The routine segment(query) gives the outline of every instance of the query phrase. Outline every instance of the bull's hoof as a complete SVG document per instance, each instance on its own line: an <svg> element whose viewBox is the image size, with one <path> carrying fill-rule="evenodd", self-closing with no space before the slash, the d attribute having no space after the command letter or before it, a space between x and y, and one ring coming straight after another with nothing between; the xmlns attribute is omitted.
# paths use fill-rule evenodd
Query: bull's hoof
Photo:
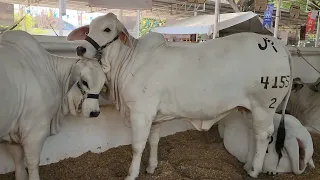
<svg viewBox="0 0 320 180"><path fill-rule="evenodd" d="M248 175L245 175L247 176L243 179L246 180L253 180L255 178L253 178Z"/></svg>
<svg viewBox="0 0 320 180"><path fill-rule="evenodd" d="M270 172L268 170L266 174L272 176L278 175L278 172Z"/></svg>
<svg viewBox="0 0 320 180"><path fill-rule="evenodd" d="M127 180L135 180L137 178L130 176L128 176L124 179Z"/></svg>
<svg viewBox="0 0 320 180"><path fill-rule="evenodd" d="M248 172L251 168L251 167L250 163L246 163L244 166L244 169Z"/></svg>
<svg viewBox="0 0 320 180"><path fill-rule="evenodd" d="M248 173L249 176L253 178L258 178L259 172L257 171L249 170Z"/></svg>
<svg viewBox="0 0 320 180"><path fill-rule="evenodd" d="M147 166L149 167L146 168L146 172L149 174L154 174L156 167Z"/></svg>

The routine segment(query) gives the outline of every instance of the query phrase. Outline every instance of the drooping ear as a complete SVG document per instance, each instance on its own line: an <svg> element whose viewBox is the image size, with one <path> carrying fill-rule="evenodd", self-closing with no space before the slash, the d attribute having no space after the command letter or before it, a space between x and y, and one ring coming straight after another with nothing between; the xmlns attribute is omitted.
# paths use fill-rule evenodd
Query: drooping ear
<svg viewBox="0 0 320 180"><path fill-rule="evenodd" d="M320 92L320 76L314 84L313 82L314 89L318 92Z"/></svg>
<svg viewBox="0 0 320 180"><path fill-rule="evenodd" d="M104 60L104 62L103 60L101 66L104 73L106 74L110 71L111 67L110 62L108 60Z"/></svg>
<svg viewBox="0 0 320 180"><path fill-rule="evenodd" d="M301 160L300 153L299 141L295 138L294 137L285 142L285 148L287 152L290 159L292 169L293 173L297 174L301 174L302 173L304 169L304 165L302 161Z"/></svg>
<svg viewBox="0 0 320 180"><path fill-rule="evenodd" d="M105 100L109 100L110 98L110 90L107 84L105 83L100 93L99 93Z"/></svg>
<svg viewBox="0 0 320 180"><path fill-rule="evenodd" d="M299 78L294 78L293 81L292 86L292 90L295 90L296 92L300 90L304 85L301 79Z"/></svg>
<svg viewBox="0 0 320 180"><path fill-rule="evenodd" d="M89 25L84 25L86 26L82 26L73 30L67 37L67 40L70 41L81 40L85 40L87 32L88 34L89 32Z"/></svg>
<svg viewBox="0 0 320 180"><path fill-rule="evenodd" d="M133 45L131 37L124 25L117 19L116 18L115 22L117 30L119 34L119 38L122 43L131 48L133 47Z"/></svg>

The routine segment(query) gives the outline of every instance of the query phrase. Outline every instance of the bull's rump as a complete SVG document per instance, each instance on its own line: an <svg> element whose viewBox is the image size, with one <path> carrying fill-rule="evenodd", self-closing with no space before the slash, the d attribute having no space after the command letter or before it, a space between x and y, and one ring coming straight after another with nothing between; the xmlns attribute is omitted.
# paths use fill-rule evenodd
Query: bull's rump
<svg viewBox="0 0 320 180"><path fill-rule="evenodd" d="M161 100L160 111L165 115L173 114L178 116L201 119L210 119L220 114L237 106L244 106L251 110L253 106L261 106L264 108L276 108L284 97L288 90L290 70L288 54L286 52L281 43L271 37L258 35L253 33L237 34L195 45L194 47L167 47L160 50L151 63L148 63L142 71L144 81L142 86L146 89L152 89L148 92L161 91ZM270 44L265 50L261 50L257 44L264 45L263 37L267 37L273 41L276 49L276 52ZM269 84L265 84L267 77ZM273 102L272 98L276 98L275 102Z"/></svg>

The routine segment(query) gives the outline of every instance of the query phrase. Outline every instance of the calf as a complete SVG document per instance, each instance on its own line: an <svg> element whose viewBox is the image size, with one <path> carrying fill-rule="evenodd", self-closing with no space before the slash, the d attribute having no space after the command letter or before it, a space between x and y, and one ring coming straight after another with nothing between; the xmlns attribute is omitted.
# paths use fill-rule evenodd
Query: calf
<svg viewBox="0 0 320 180"><path fill-rule="evenodd" d="M301 174L305 169L308 164L311 168L315 168L312 158L313 152L313 144L311 136L305 127L301 124L299 120L290 115L285 115L286 120L285 125L287 128L285 140L284 152L283 159L282 157L278 163L277 152L276 154L275 144L277 137L276 131L273 134L270 138L269 144L267 148L266 155L263 164L262 172L271 174L286 173L292 172L296 174ZM224 145L227 151L234 156L241 162L246 163L247 156L254 156L254 149L255 143L252 128L252 118L245 118L238 112L234 112L223 119L219 122L218 127L220 136L223 140ZM275 130L278 129L281 119L281 115L276 113L273 118Z"/></svg>

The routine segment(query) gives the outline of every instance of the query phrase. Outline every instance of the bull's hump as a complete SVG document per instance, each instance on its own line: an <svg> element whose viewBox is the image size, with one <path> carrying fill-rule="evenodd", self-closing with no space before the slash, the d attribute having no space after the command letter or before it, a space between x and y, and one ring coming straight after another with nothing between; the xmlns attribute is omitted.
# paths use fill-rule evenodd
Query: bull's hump
<svg viewBox="0 0 320 180"><path fill-rule="evenodd" d="M22 48L29 49L33 51L44 52L46 51L44 49L40 44L33 36L28 33L24 31L16 30L12 31L7 31L3 33L0 37L0 42L15 44Z"/></svg>

